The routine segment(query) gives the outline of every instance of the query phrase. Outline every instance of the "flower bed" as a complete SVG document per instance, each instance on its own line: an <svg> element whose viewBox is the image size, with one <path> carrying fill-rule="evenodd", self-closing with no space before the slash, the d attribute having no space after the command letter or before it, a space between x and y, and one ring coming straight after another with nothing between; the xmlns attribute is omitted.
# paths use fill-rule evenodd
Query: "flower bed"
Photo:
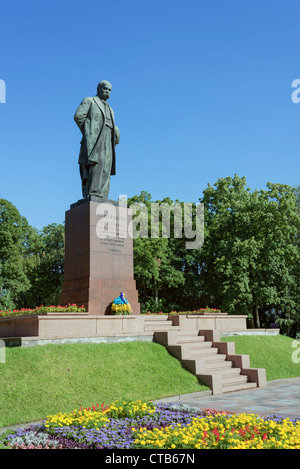
<svg viewBox="0 0 300 469"><path fill-rule="evenodd" d="M51 312L62 312L66 313L70 312L74 313L75 312L86 312L84 306L79 307L75 304L69 304L65 306L57 305L59 306L44 306L42 305L36 308L31 309L29 308L25 308L17 310L9 311L11 310L5 311L0 311L0 317L10 317L27 315L40 314L45 314Z"/></svg>
<svg viewBox="0 0 300 469"><path fill-rule="evenodd" d="M26 308L11 310L4 311L0 310L0 317L10 317L28 315L41 314L45 314L51 312L62 312L66 313L70 312L74 313L79 312L86 312L84 306L79 307L77 304L69 304L65 306L58 305L44 306L42 305L36 308ZM198 310L188 311L172 311L168 313L165 313L161 311L157 312L150 312L150 311L140 314L149 315L194 315L208 313L218 313L222 312L218 309L212 308L199 308ZM112 305L111 310L112 314L117 314L128 315L132 314L131 306L127 301L127 299L125 304L117 303L115 299Z"/></svg>
<svg viewBox="0 0 300 469"><path fill-rule="evenodd" d="M190 311L172 311L168 313L165 313L161 311L157 312L152 312L148 311L144 313L140 313L142 314L149 315L193 315L209 313L220 313L222 312L218 309L214 308L210 308L206 307L208 308L200 308L196 310Z"/></svg>
<svg viewBox="0 0 300 469"><path fill-rule="evenodd" d="M139 401L124 401L120 400L107 407L92 406L92 408L75 410L70 413L62 413L48 417L43 424L19 430L7 431L0 439L0 446L16 449L70 449L74 448L83 449L241 449L300 449L300 419L292 420L274 416L264 417L252 414L241 413L239 414L209 409L198 409L179 404L160 404L146 403Z"/></svg>

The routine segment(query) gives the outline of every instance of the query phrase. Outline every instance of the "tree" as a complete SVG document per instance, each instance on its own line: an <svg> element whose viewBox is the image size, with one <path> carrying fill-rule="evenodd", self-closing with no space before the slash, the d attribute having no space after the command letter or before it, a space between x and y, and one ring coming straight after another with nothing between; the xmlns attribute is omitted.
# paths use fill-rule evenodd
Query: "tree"
<svg viewBox="0 0 300 469"><path fill-rule="evenodd" d="M163 309L163 297L160 296L162 292L167 292L184 284L184 274L176 264L178 257L175 247L170 238L163 236L163 224L160 218L156 227L157 232L153 233L153 225L151 230L151 213L153 216L153 206L163 206L163 204L172 205L172 201L168 198L161 201L152 202L150 193L145 192L141 192L140 196L135 196L128 200L128 206L132 208L134 203L136 209L133 215L136 220L137 226L137 232L143 229L137 220L143 210L143 222L144 234L140 231L133 241L134 247L134 271L142 307L150 308L151 302L154 309ZM167 308L171 307L169 302Z"/></svg>
<svg viewBox="0 0 300 469"><path fill-rule="evenodd" d="M149 239L138 238L134 240L134 263L135 267L134 272L142 302L146 303L150 297L154 300L154 304L157 310L159 304L160 294L163 291L176 288L184 284L184 274L174 266L174 259L175 255L170 245L170 240L165 238L155 239L147 238ZM167 308L170 308L170 302ZM173 304L175 299L173 297Z"/></svg>
<svg viewBox="0 0 300 469"><path fill-rule="evenodd" d="M31 249L33 259L29 270L28 275L32 287L26 293L24 306L29 307L34 307L44 305L58 304L60 296L64 273L64 226L61 224L49 224L39 232L34 244L32 244Z"/></svg>
<svg viewBox="0 0 300 469"><path fill-rule="evenodd" d="M26 307L35 307L41 305L58 304L63 277L64 267L64 225L50 224L39 231L28 224L26 218L22 216L13 204L6 200L0 198L0 309L10 309Z"/></svg>
<svg viewBox="0 0 300 469"><path fill-rule="evenodd" d="M299 250L295 243L299 218L296 207L296 197L294 188L286 185L267 183L267 190L251 192L246 185L245 178L233 177L218 179L214 187L210 186L204 191L202 201L205 208L206 231L204 246L199 255L202 265L202 272L204 288L204 295L208 301L214 300L223 311L248 314L253 317L256 327L260 327L260 317L263 311L272 308L293 316L298 315L295 294L300 263Z"/></svg>
<svg viewBox="0 0 300 469"><path fill-rule="evenodd" d="M30 287L30 282L27 276L27 258L29 254L28 248L30 244L30 239L35 236L35 230L30 226L25 218L21 216L15 206L5 199L0 199L0 309L10 309L14 308L18 298L24 294Z"/></svg>

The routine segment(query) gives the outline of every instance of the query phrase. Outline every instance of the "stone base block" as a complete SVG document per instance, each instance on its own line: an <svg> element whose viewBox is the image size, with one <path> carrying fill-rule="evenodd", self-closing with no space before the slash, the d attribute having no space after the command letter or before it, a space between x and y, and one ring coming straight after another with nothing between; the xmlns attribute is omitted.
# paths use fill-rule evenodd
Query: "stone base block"
<svg viewBox="0 0 300 469"><path fill-rule="evenodd" d="M227 331L245 331L247 328L247 315L229 315L226 313L209 313L211 314L191 315L182 315L174 316L174 319L172 319L174 325L179 325L182 331L205 330L203 329L211 330L215 330L224 332Z"/></svg>
<svg viewBox="0 0 300 469"><path fill-rule="evenodd" d="M6 338L11 337L38 337L42 339L102 337L141 335L150 334L144 331L144 315L120 316L107 316L91 315L87 313L49 313L44 315L36 315L29 318L25 316L21 317L5 318L0 319L0 337Z"/></svg>
<svg viewBox="0 0 300 469"><path fill-rule="evenodd" d="M140 307L134 278L133 259L133 239L130 231L131 223L131 211L125 207L119 206L116 202L100 203L88 199L75 204L66 212L65 231L65 262L64 279L60 301L62 305L75 303L82 306L92 315L105 315L110 314L111 302L123 292L130 304L134 315L140 314Z"/></svg>

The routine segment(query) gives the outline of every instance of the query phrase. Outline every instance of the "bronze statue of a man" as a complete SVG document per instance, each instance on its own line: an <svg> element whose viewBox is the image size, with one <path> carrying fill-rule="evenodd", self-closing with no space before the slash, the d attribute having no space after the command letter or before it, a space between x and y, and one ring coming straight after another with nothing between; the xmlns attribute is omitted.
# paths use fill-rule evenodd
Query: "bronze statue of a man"
<svg viewBox="0 0 300 469"><path fill-rule="evenodd" d="M110 176L116 174L115 145L119 143L120 137L119 130L115 124L113 109L106 103L109 98L112 87L108 81L104 80L98 84L96 96L84 98L76 111L74 118L83 136L81 141L81 145L79 157L80 173L82 184L82 193L84 199L92 195L101 201L107 200L110 186Z"/></svg>

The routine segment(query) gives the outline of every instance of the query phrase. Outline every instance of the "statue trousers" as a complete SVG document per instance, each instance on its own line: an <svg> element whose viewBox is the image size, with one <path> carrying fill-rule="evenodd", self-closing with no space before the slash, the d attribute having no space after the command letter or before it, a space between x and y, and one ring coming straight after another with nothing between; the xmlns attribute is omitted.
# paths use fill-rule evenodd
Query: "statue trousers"
<svg viewBox="0 0 300 469"><path fill-rule="evenodd" d="M83 197L94 196L106 200L108 197L110 186L110 179L113 155L112 144L112 129L106 126L103 130L104 133L101 147L101 151L98 159L98 163L89 165L80 165L80 172L82 183L82 191ZM97 147L94 151L97 152Z"/></svg>

